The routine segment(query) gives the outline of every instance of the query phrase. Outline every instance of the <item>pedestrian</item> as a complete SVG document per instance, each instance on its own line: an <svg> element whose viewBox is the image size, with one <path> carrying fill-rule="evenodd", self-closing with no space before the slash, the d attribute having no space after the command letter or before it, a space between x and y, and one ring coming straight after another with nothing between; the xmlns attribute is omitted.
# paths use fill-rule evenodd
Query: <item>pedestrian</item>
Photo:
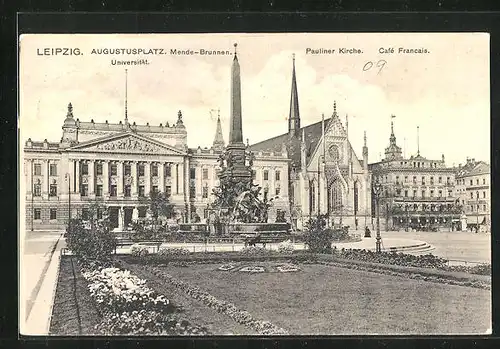
<svg viewBox="0 0 500 349"><path fill-rule="evenodd" d="M365 236L363 237L367 238L371 237L371 232L369 228L367 227L369 226L365 226Z"/></svg>

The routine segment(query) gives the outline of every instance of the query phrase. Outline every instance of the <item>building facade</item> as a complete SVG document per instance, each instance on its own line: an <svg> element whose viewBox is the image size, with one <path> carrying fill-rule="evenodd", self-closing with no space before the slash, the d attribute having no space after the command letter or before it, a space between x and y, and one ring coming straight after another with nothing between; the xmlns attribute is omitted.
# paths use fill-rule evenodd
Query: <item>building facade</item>
<svg viewBox="0 0 500 349"><path fill-rule="evenodd" d="M137 125L128 121L126 100L124 121L116 124L106 122L85 122L75 118L73 107L70 102L62 128L62 139L58 142L27 140L24 145L23 154L24 180L26 184L25 203L26 228L31 230L50 229L63 229L68 224L68 218L84 215L92 203L98 200L107 207L113 227L122 231L132 221L134 214L145 218L147 207L142 199L154 191L166 193L175 206L176 218L180 221L187 222L208 217L208 204L213 201L212 190L218 183L219 158L225 147L219 116L212 148L189 148L187 144L187 130L184 124L182 112L178 111L177 120L171 125ZM265 189L261 195L272 195L274 205L269 214L270 222L275 218L277 210L285 210L289 215L288 182L288 167L289 161L287 151L283 149L275 152L256 151L253 166L254 181ZM230 97L232 106L241 102L233 88Z"/></svg>
<svg viewBox="0 0 500 349"><path fill-rule="evenodd" d="M397 145L394 130L394 124L391 120L391 132L388 146L385 150L385 157L382 161L370 164L369 169L373 176L372 184L378 181L381 187L381 192L379 198L381 221L386 230L453 230L459 229L461 209L458 205L454 190L455 180L455 172L453 168L446 167L444 154L440 160L433 160L425 158L418 151L416 156L412 156L408 158L403 157L401 148ZM375 202L376 198L372 190L372 215L375 216Z"/></svg>
<svg viewBox="0 0 500 349"><path fill-rule="evenodd" d="M460 164L456 170L456 194L460 201L466 221L466 227L470 229L477 228L482 231L491 231L491 212L490 169L490 165L482 161L477 162L473 159L468 158L463 166Z"/></svg>
<svg viewBox="0 0 500 349"><path fill-rule="evenodd" d="M295 66L295 60L293 60L290 108L288 123L288 132L264 141L254 144L249 148L254 152L287 153L290 162L288 169L288 192L290 212L290 219L293 226L302 229L309 218L321 214L325 214L329 217L332 224L349 225L354 228L357 224L362 225L370 215L371 211L370 192L370 175L368 169L368 149L366 145L366 134L363 150L363 160L359 160L349 141L348 132L348 119L344 128L337 111L335 102L332 117L304 127L301 126Z"/></svg>

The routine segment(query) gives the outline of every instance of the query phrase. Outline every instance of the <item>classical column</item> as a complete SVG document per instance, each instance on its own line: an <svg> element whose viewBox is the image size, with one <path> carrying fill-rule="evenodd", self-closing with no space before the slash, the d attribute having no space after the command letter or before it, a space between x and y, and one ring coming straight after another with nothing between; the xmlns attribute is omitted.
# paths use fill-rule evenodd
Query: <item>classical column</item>
<svg viewBox="0 0 500 349"><path fill-rule="evenodd" d="M185 163L183 167L184 167L183 179L184 187L184 193L185 203L187 207L187 222L190 223L191 221L191 208L190 187L190 168L189 159L187 156L184 160Z"/></svg>
<svg viewBox="0 0 500 349"><path fill-rule="evenodd" d="M276 168L272 167L270 168L269 169L269 181L268 179L269 185L269 192L268 197L269 199L275 196L276 194L275 187L276 189L275 180L275 169Z"/></svg>
<svg viewBox="0 0 500 349"><path fill-rule="evenodd" d="M184 160L183 158L183 162L176 164L177 170L175 176L176 177L175 179L178 187L176 193L181 194L185 193L184 192L185 177L184 164Z"/></svg>
<svg viewBox="0 0 500 349"><path fill-rule="evenodd" d="M146 162L144 166L145 166L144 173L145 180L145 184L144 186L145 190L144 191L146 196L148 196L150 191L151 184L151 180L150 169L151 164L150 162Z"/></svg>
<svg viewBox="0 0 500 349"><path fill-rule="evenodd" d="M31 159L29 159L25 161L26 170L25 172L27 176L26 183L27 185L26 190L27 194L32 195L33 189L33 180L32 182L33 176L33 160Z"/></svg>
<svg viewBox="0 0 500 349"><path fill-rule="evenodd" d="M103 197L105 197L109 196L109 161L105 160L102 164L102 168L103 188Z"/></svg>
<svg viewBox="0 0 500 349"><path fill-rule="evenodd" d="M121 199L124 195L123 188L123 161L118 161L117 166L117 197L121 197Z"/></svg>
<svg viewBox="0 0 500 349"><path fill-rule="evenodd" d="M74 175L75 181L75 185L73 190L75 193L79 193L80 191L80 160L75 160L75 171Z"/></svg>
<svg viewBox="0 0 500 349"><path fill-rule="evenodd" d="M177 170L178 172L178 168L177 164L172 163L168 163L164 165L170 167L171 181L171 187L172 195L174 195L178 193L178 175Z"/></svg>
<svg viewBox="0 0 500 349"><path fill-rule="evenodd" d="M197 166L195 169L196 176L195 183L195 193L196 197L201 197L202 193L203 177L202 179L203 169L205 167Z"/></svg>
<svg viewBox="0 0 500 349"><path fill-rule="evenodd" d="M124 225L124 212L123 207L120 206L119 208L118 215L118 229L119 231L123 231Z"/></svg>
<svg viewBox="0 0 500 349"><path fill-rule="evenodd" d="M279 171L281 172L280 176L282 196L287 197L289 196L289 189L288 184L289 186L288 172L286 168Z"/></svg>
<svg viewBox="0 0 500 349"><path fill-rule="evenodd" d="M94 166L95 160L90 160L88 164L88 192L90 196L92 196L96 193L94 193L95 181L95 168Z"/></svg>
<svg viewBox="0 0 500 349"><path fill-rule="evenodd" d="M165 165L163 162L159 162L158 165L158 188L159 192L165 192L165 182L164 178L165 170Z"/></svg>
<svg viewBox="0 0 500 349"><path fill-rule="evenodd" d="M136 161L132 161L134 162L131 162L131 194L134 198L135 197L138 195L138 187L137 189L138 183L138 179L137 175L138 173L137 168L138 164Z"/></svg>
<svg viewBox="0 0 500 349"><path fill-rule="evenodd" d="M43 178L42 195L43 198L47 198L48 196L48 187L49 183L48 178L49 178L48 174L48 160L43 160L42 165L42 174Z"/></svg>

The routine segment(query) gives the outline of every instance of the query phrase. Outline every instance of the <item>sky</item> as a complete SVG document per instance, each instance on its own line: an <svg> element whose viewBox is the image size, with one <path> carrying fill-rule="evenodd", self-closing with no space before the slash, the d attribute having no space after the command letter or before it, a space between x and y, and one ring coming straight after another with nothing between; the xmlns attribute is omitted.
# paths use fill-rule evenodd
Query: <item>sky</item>
<svg viewBox="0 0 500 349"><path fill-rule="evenodd" d="M251 144L287 132L293 55L295 60L302 127L331 116L335 102L342 121L349 117L349 137L357 156L361 158L363 131L367 132L370 162L378 162L389 142L391 114L398 144L408 157L417 153L417 126L419 126L419 144L421 156L440 160L443 153L448 166L466 162L466 157L489 161L490 147L489 35L484 33L399 33L298 33L290 34L106 34L83 35L65 34L23 35L20 41L20 75L19 125L22 139L60 141L68 103L72 103L74 116L82 121L117 122L124 120L125 68L128 68L128 114L130 123L157 125L176 122L178 110L182 110L190 147L210 147L215 135L217 112L219 108L225 142L229 135L230 76L235 42L241 70L243 135ZM168 54L146 55L92 54L92 50L106 48L162 49ZM200 51L200 49L229 51L231 55L170 55L171 49ZM82 55L39 55L47 48L78 48ZM133 60L147 58L149 65L121 66L111 64L112 59ZM335 49L334 54L309 54L308 49ZM427 49L427 53L399 53L399 48ZM354 48L362 53L338 53L339 48Z"/></svg>

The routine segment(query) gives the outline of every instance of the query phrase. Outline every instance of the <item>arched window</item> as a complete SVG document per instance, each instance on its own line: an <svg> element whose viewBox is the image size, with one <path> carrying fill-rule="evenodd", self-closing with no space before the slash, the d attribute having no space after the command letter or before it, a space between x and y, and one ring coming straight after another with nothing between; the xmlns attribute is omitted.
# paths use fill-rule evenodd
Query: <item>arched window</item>
<svg viewBox="0 0 500 349"><path fill-rule="evenodd" d="M354 184L354 191L353 196L354 210L354 214L357 214L358 210L358 194L359 196L358 189L358 184L357 180Z"/></svg>
<svg viewBox="0 0 500 349"><path fill-rule="evenodd" d="M316 191L315 184L314 180L310 180L312 181L309 181L309 204L310 214L311 214L315 211L315 207Z"/></svg>
<svg viewBox="0 0 500 349"><path fill-rule="evenodd" d="M342 208L343 203L342 196L342 187L341 183L339 179L336 179L331 185L328 193L329 197L328 201L330 205L329 210L330 208L330 212L340 212Z"/></svg>

